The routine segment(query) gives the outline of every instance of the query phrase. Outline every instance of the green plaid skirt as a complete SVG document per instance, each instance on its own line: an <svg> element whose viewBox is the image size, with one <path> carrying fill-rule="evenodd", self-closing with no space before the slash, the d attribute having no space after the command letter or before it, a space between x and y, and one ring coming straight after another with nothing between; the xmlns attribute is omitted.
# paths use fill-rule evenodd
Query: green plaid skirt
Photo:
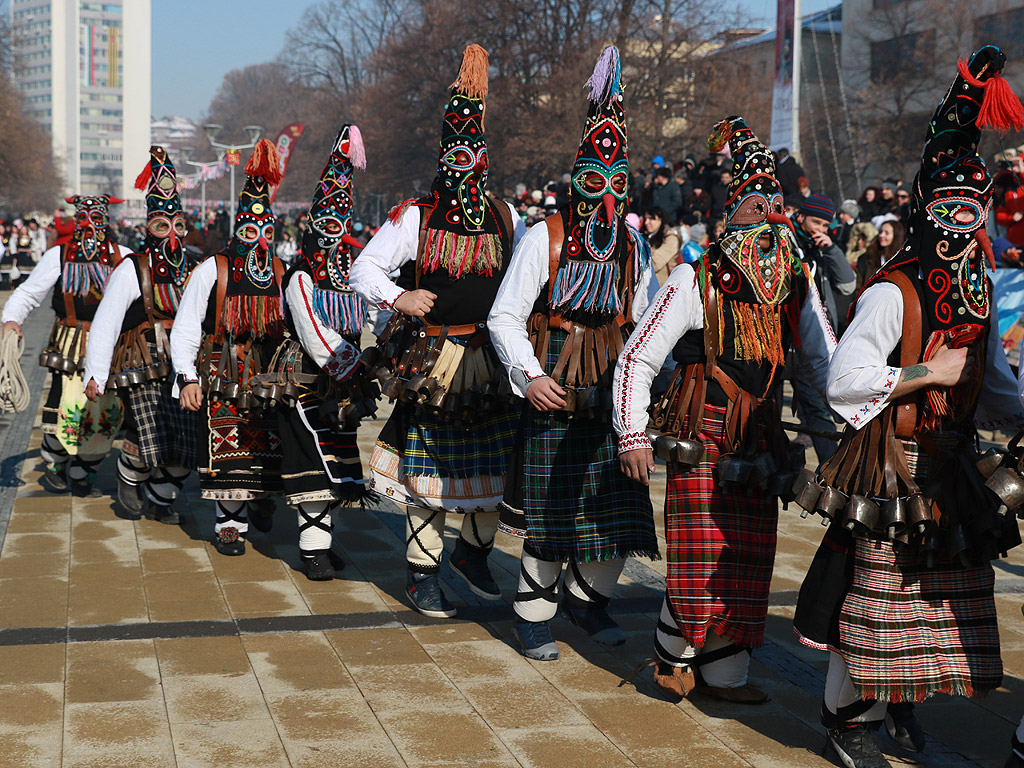
<svg viewBox="0 0 1024 768"><path fill-rule="evenodd" d="M611 413L599 420L572 419L564 412L541 413L526 405L502 505L503 530L510 533L522 527L530 545L542 560L590 562L635 556L660 559L649 492L646 487L629 479L621 472L617 455L617 439L611 424ZM519 526L508 521L521 519Z"/></svg>

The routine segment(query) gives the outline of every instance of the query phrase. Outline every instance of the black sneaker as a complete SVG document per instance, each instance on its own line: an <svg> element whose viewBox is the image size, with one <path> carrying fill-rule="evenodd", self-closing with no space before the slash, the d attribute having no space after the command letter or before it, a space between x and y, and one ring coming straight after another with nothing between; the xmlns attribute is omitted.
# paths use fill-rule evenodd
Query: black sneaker
<svg viewBox="0 0 1024 768"><path fill-rule="evenodd" d="M142 513L144 504L139 484L130 483L118 473L118 487L117 491L119 503L129 512L136 515Z"/></svg>
<svg viewBox="0 0 1024 768"><path fill-rule="evenodd" d="M834 751L842 764L848 768L892 768L891 764L884 756L878 746L871 729L867 724L854 723L838 728L828 728L825 750L826 755L830 747Z"/></svg>
<svg viewBox="0 0 1024 768"><path fill-rule="evenodd" d="M158 504L147 498L144 501L142 513L145 518L169 525L178 525L182 522L179 514L173 510L171 506Z"/></svg>
<svg viewBox="0 0 1024 768"><path fill-rule="evenodd" d="M1004 768L1024 768L1024 744L1017 737L1015 732L1011 739L1012 750L1010 756L1005 764Z"/></svg>
<svg viewBox="0 0 1024 768"><path fill-rule="evenodd" d="M570 622L579 627L598 643L608 646L622 646L626 641L625 635L608 613L605 606L579 598L567 590L562 603L562 612Z"/></svg>
<svg viewBox="0 0 1024 768"><path fill-rule="evenodd" d="M47 491L51 493L60 494L66 493L69 489L69 485L65 473L66 463L47 463L43 473L40 477L39 481L41 486Z"/></svg>
<svg viewBox="0 0 1024 768"><path fill-rule="evenodd" d="M898 746L908 751L917 753L924 750L926 743L925 734L914 713L914 706L912 702L888 703L885 719L885 728L891 740Z"/></svg>
<svg viewBox="0 0 1024 768"><path fill-rule="evenodd" d="M415 610L426 616L434 618L450 618L456 616L456 609L447 600L441 588L438 573L420 573L409 569L407 573L407 583L406 592Z"/></svg>
<svg viewBox="0 0 1024 768"><path fill-rule="evenodd" d="M534 622L526 621L517 617L513 626L513 631L520 645L522 655L528 658L544 661L549 660L557 660L559 656L559 649L551 633L549 621Z"/></svg>
<svg viewBox="0 0 1024 768"><path fill-rule="evenodd" d="M310 556L302 555L302 560L306 577L312 581L328 581L333 580L336 576L336 572L331 561L328 551L318 551Z"/></svg>
<svg viewBox="0 0 1024 768"><path fill-rule="evenodd" d="M245 550L245 539L243 534L233 527L225 527L215 533L213 540L213 544L215 548L220 554L228 556L238 556L244 554Z"/></svg>
<svg viewBox="0 0 1024 768"><path fill-rule="evenodd" d="M500 600L502 595L500 589L494 580L488 566L489 549L472 546L460 536L457 540L450 559L450 565L453 572L464 580L474 594L486 600L493 601Z"/></svg>

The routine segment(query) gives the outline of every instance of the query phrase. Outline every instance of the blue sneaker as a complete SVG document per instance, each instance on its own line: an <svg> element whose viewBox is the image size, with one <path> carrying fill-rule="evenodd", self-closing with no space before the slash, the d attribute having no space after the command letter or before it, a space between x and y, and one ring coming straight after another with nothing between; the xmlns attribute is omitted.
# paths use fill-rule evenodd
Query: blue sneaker
<svg viewBox="0 0 1024 768"><path fill-rule="evenodd" d="M620 646L626 643L626 639L624 633L609 615L604 605L580 599L567 590L562 603L563 613L570 622L579 627L598 643L607 646Z"/></svg>
<svg viewBox="0 0 1024 768"><path fill-rule="evenodd" d="M514 624L513 629L521 648L521 652L525 657L543 661L559 659L559 651L550 631L549 621L533 622L522 620L517 617Z"/></svg>
<svg viewBox="0 0 1024 768"><path fill-rule="evenodd" d="M456 616L456 608L449 603L441 589L438 573L420 573L409 569L407 573L407 581L406 592L415 610L426 616L434 618L450 618Z"/></svg>
<svg viewBox="0 0 1024 768"><path fill-rule="evenodd" d="M449 561L450 566L453 572L464 580L473 593L486 600L493 601L500 600L502 595L500 589L493 578L488 566L489 549L472 546L460 536L457 540Z"/></svg>

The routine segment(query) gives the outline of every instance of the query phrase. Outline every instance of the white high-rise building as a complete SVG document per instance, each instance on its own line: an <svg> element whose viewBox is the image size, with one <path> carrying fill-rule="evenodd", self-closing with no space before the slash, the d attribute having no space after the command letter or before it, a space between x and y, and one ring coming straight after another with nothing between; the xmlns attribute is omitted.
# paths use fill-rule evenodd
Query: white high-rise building
<svg viewBox="0 0 1024 768"><path fill-rule="evenodd" d="M50 132L56 162L64 171L67 193L106 193L125 198L141 199L143 194L133 189L134 179L148 158L151 116L150 71L151 63L150 0L10 0L11 28L15 80L28 100L28 111Z"/></svg>

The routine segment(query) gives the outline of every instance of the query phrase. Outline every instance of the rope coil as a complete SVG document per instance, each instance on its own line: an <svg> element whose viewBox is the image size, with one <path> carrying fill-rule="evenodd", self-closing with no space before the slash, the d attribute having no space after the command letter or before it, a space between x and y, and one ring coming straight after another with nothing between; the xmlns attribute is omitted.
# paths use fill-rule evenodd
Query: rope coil
<svg viewBox="0 0 1024 768"><path fill-rule="evenodd" d="M20 362L20 358L24 350L24 339L17 333L13 331L7 331L3 336L0 346L0 413L21 413L28 408L31 398L29 388L23 373Z"/></svg>

